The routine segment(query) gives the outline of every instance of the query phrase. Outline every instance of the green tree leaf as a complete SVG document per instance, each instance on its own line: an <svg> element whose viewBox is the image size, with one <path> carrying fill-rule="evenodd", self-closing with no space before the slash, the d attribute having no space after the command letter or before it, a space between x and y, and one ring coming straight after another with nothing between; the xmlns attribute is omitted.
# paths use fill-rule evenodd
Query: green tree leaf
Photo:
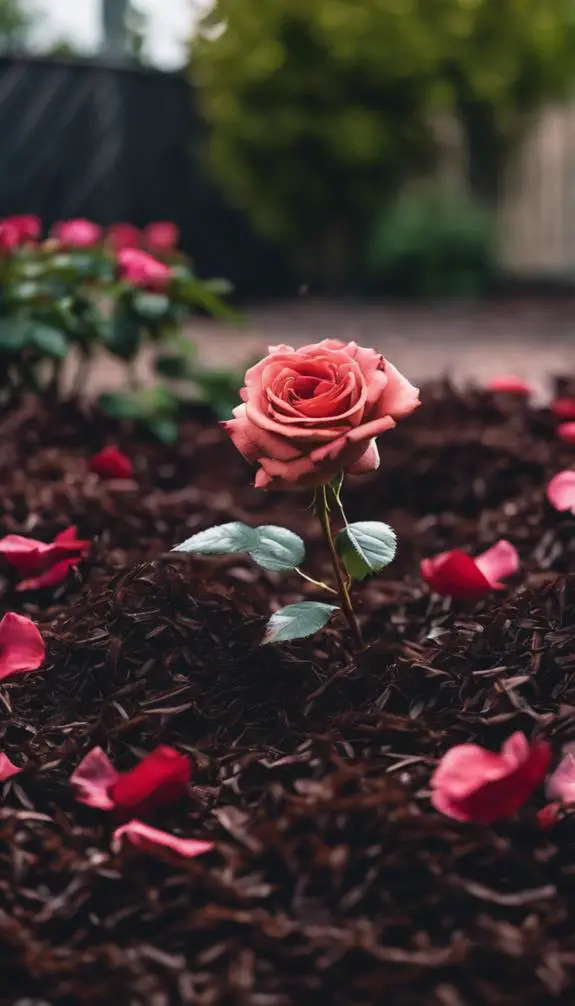
<svg viewBox="0 0 575 1006"><path fill-rule="evenodd" d="M250 550L258 545L258 535L256 530L240 522L232 522L210 528L194 535L171 550L178 552L190 552L203 555L217 555L232 554Z"/></svg>
<svg viewBox="0 0 575 1006"><path fill-rule="evenodd" d="M45 355L55 359L64 359L68 351L68 342L64 334L59 330L43 323L32 322L31 326L29 343L33 345L41 352Z"/></svg>
<svg viewBox="0 0 575 1006"><path fill-rule="evenodd" d="M270 571L283 572L292 570L301 564L305 557L305 546L303 541L297 534L283 527L271 525L262 525L256 529L258 539L257 546L247 549L252 559L261 567Z"/></svg>
<svg viewBox="0 0 575 1006"><path fill-rule="evenodd" d="M268 621L264 638L262 644L280 643L303 638L313 635L324 627L331 617L334 611L338 610L336 606L318 602L299 602L285 607L275 612Z"/></svg>
<svg viewBox="0 0 575 1006"><path fill-rule="evenodd" d="M337 535L336 544L346 570L351 577L356 580L363 580L368 576L381 570L391 562L396 555L397 539L394 530L387 524L375 521L364 521L348 525Z"/></svg>

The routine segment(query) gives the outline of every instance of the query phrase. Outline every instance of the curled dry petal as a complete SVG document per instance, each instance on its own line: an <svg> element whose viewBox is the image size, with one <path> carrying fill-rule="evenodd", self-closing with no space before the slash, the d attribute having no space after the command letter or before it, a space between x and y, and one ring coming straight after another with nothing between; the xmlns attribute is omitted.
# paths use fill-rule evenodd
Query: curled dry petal
<svg viewBox="0 0 575 1006"><path fill-rule="evenodd" d="M546 493L548 500L555 509L559 511L571 511L575 516L575 471L566 470L559 473L551 479L547 486Z"/></svg>
<svg viewBox="0 0 575 1006"><path fill-rule="evenodd" d="M45 644L41 634L36 625L28 618L13 612L7 612L0 622L0 682L14 674L33 671L39 669L45 660Z"/></svg>
<svg viewBox="0 0 575 1006"><path fill-rule="evenodd" d="M0 753L0 782L6 781L21 772L23 769L13 764L6 754Z"/></svg>
<svg viewBox="0 0 575 1006"><path fill-rule="evenodd" d="M434 592L461 600L472 600L483 596L493 589L505 589L500 579L514 574L519 569L519 556L513 545L505 540L500 540L496 545L474 559L461 550L457 549L422 560L420 566L421 574Z"/></svg>
<svg viewBox="0 0 575 1006"><path fill-rule="evenodd" d="M557 428L557 434L559 438L569 445L575 445L575 421L561 423Z"/></svg>
<svg viewBox="0 0 575 1006"><path fill-rule="evenodd" d="M133 468L132 463L129 458L114 445L108 445L90 458L89 466L90 470L95 473L104 478L129 479L133 474Z"/></svg>
<svg viewBox="0 0 575 1006"><path fill-rule="evenodd" d="M521 378L516 375L505 374L499 375L491 379L486 385L486 389L493 392L498 392L512 394L525 397L530 396L533 392L533 386Z"/></svg>
<svg viewBox="0 0 575 1006"><path fill-rule="evenodd" d="M119 852L122 846L123 840L127 840L133 845L143 851L154 853L165 851L173 852L184 858L193 858L210 851L214 848L214 842L182 838L147 825L138 820L133 820L115 830L112 839L112 848L115 853Z"/></svg>
<svg viewBox="0 0 575 1006"><path fill-rule="evenodd" d="M476 744L463 744L454 747L443 756L431 780L433 806L442 813L456 820L489 824L497 820L513 816L527 801L545 777L551 756L550 744L541 741L530 744L523 733L517 732L506 741L499 753L489 751Z"/></svg>
<svg viewBox="0 0 575 1006"><path fill-rule="evenodd" d="M82 760L70 778L70 782L76 791L76 798L79 802L94 808L105 810L114 810L115 803L110 796L110 789L117 781L119 774L113 766L105 752L99 746L89 752Z"/></svg>

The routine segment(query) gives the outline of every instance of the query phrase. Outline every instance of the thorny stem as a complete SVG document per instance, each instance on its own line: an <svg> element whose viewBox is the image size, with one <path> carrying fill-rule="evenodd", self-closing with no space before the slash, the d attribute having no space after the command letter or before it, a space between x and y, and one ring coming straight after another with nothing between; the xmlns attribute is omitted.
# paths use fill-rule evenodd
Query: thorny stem
<svg viewBox="0 0 575 1006"><path fill-rule="evenodd" d="M337 552L331 525L329 504L327 492L329 487L323 485L315 491L315 509L327 543L337 584L342 610L354 639L358 647L363 648L363 641L360 628L354 612L349 592L349 588L344 575Z"/></svg>

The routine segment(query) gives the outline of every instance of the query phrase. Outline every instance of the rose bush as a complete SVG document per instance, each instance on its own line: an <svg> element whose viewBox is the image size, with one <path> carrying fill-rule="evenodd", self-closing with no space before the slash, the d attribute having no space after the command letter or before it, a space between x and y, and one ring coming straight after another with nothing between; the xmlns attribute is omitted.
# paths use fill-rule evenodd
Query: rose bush
<svg viewBox="0 0 575 1006"><path fill-rule="evenodd" d="M270 347L269 355L247 371L241 395L243 403L234 410L234 418L224 424L235 445L248 461L260 463L255 482L256 487L296 489L324 485L341 472L360 474L376 469L380 463L375 437L395 427L396 421L407 416L420 405L419 392L397 369L375 350L327 339L322 342L295 350L285 345Z"/></svg>

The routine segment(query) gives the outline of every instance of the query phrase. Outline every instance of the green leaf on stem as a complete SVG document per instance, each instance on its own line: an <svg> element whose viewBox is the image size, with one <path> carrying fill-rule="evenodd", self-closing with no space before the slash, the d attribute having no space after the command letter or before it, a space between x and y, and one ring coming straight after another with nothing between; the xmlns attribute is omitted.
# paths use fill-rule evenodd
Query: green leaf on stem
<svg viewBox="0 0 575 1006"><path fill-rule="evenodd" d="M397 538L393 529L388 525L382 522L372 521L364 521L347 525L337 536L336 543L338 551L347 572L354 580L362 580L386 567L395 557L397 546Z"/></svg>
<svg viewBox="0 0 575 1006"><path fill-rule="evenodd" d="M127 361L135 358L140 346L140 322L135 316L124 309L122 305L118 305L114 314L110 330L106 336L106 348L115 355Z"/></svg>
<svg viewBox="0 0 575 1006"><path fill-rule="evenodd" d="M263 525L255 529L258 537L257 545L247 549L252 559L261 567L267 570L277 572L285 572L293 570L302 563L305 557L305 546L303 541L297 534L283 527L271 525Z"/></svg>
<svg viewBox="0 0 575 1006"><path fill-rule="evenodd" d="M322 629L328 622L334 611L338 610L336 606L318 602L299 602L285 607L275 612L268 621L263 641L263 645L286 642L311 636Z"/></svg>
<svg viewBox="0 0 575 1006"><path fill-rule="evenodd" d="M37 349L43 354L54 359L60 360L65 358L68 350L68 342L65 336L60 330L45 324L32 322L29 343Z"/></svg>
<svg viewBox="0 0 575 1006"><path fill-rule="evenodd" d="M210 528L194 535L171 550L178 552L192 552L196 554L213 555L233 554L250 550L258 545L258 535L256 530L240 522L232 522Z"/></svg>

